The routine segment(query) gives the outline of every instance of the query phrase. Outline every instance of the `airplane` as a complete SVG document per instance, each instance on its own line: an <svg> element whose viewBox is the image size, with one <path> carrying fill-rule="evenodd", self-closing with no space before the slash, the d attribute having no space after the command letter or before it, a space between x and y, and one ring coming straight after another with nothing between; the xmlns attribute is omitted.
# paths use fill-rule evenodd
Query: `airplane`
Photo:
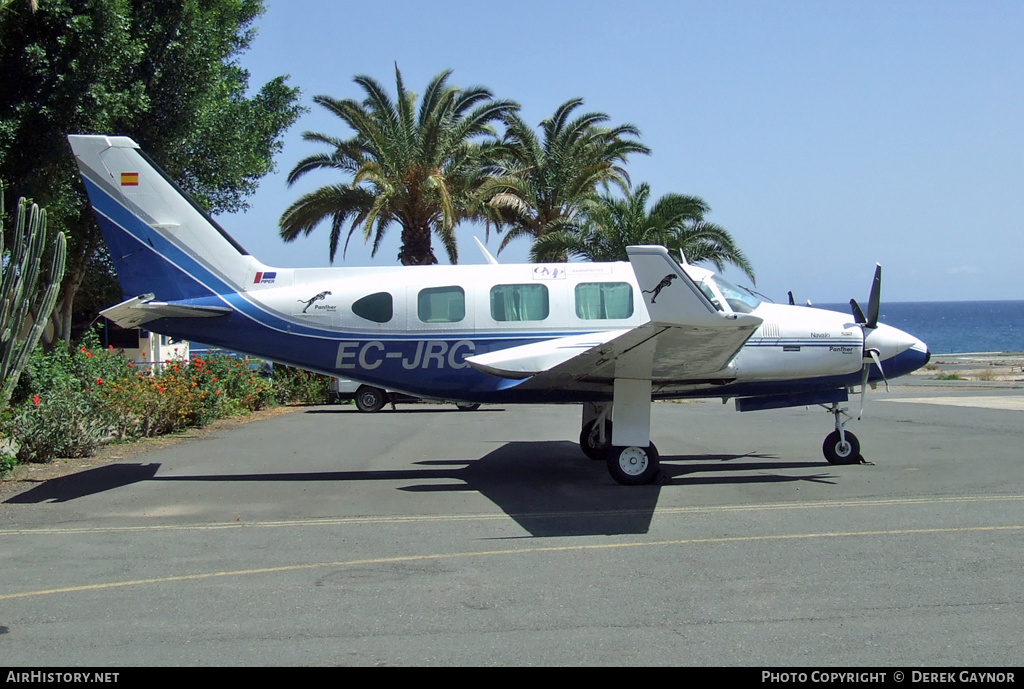
<svg viewBox="0 0 1024 689"><path fill-rule="evenodd" d="M911 335L879 322L881 267L876 265L867 314L851 299L852 314L772 303L706 269L678 261L662 246L629 246L629 262L391 267L282 268L262 264L235 241L126 136L70 135L69 140L126 300L101 312L115 323L200 342L414 396L476 404L541 403L582 405L580 448L590 459L605 460L612 478L624 485L653 483L659 474L659 452L651 440L651 405L654 400L678 398L732 398L738 411L821 405L834 416L834 429L822 443L825 460L836 465L862 461L859 439L844 426L854 416L842 405L859 386L862 412L865 388L924 367L931 357L927 345Z"/></svg>

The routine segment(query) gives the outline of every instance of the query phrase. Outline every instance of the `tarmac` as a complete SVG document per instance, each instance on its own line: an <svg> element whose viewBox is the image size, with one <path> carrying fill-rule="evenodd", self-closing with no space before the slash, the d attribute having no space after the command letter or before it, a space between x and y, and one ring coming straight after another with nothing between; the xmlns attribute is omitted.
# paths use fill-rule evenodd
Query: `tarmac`
<svg viewBox="0 0 1024 689"><path fill-rule="evenodd" d="M716 400L654 404L652 433L662 455L662 473L656 486L622 487L577 448L580 408L512 406L460 413L451 405L399 405L398 410L363 415L350 406L316 407L237 427L40 484L0 502L0 666L497 666L639 665L904 668L1019 667L1024 659L1024 383L1004 381L947 382L912 378L868 393L864 418L847 426L859 436L866 465L827 465L820 446L833 425L831 415L816 407L740 413Z"/></svg>

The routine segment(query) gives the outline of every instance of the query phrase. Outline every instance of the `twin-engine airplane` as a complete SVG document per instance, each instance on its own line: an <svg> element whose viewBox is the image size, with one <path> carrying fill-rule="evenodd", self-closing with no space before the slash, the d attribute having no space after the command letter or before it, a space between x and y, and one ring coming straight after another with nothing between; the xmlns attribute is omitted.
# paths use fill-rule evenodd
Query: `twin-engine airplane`
<svg viewBox="0 0 1024 689"><path fill-rule="evenodd" d="M661 246L630 246L628 263L597 263L301 269L271 268L249 255L149 160L129 137L73 136L68 137L127 300L102 312L122 327L144 326L154 332L222 347L274 361L422 397L477 403L582 403L580 444L585 455L606 460L611 475L622 484L647 484L656 478L660 458L650 436L651 400L669 398L735 398L739 411L822 404L835 416L835 427L822 448L829 463L860 461L859 440L844 427L850 390L905 374L926 365L930 355L924 342L878 321L880 270L876 268L867 317L852 300L853 316L817 309L768 303L707 270L678 262Z"/></svg>

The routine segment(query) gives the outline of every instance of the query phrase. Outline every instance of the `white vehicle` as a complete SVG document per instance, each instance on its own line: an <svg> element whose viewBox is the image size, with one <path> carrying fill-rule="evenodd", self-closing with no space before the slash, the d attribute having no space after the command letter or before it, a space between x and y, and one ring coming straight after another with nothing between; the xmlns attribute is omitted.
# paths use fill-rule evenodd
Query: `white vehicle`
<svg viewBox="0 0 1024 689"><path fill-rule="evenodd" d="M154 165L130 138L109 136L68 137L127 300L102 313L124 327L144 325L155 332L211 344L327 374L358 379L374 387L469 403L581 403L580 443L587 456L606 459L611 476L623 484L649 484L657 475L660 455L651 440L651 402L663 398L734 398L740 411L821 404L834 416L834 427L822 449L829 463L860 461L859 441L846 428L848 392L873 383L924 367L930 355L924 342L878 321L881 269L876 269L867 316L854 304L853 314L767 303L707 270L675 261L662 246L629 247L629 262L509 265L294 269L267 266L246 252Z"/></svg>
<svg viewBox="0 0 1024 689"><path fill-rule="evenodd" d="M379 411L389 402L394 409L395 403L401 401L415 401L421 398L395 391L386 390L346 378L333 377L331 383L331 394L335 399L344 400L353 400L357 408L363 412L373 413ZM480 407L479 403L456 402L457 408L461 411L474 411Z"/></svg>

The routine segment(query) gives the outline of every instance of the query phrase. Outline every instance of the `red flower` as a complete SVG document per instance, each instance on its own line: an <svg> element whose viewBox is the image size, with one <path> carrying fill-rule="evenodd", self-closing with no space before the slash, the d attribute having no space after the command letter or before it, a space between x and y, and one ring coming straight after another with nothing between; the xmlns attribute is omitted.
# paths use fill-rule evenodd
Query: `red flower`
<svg viewBox="0 0 1024 689"><path fill-rule="evenodd" d="M37 407L40 403L41 399L39 395L34 395L33 398L34 403Z"/></svg>
<svg viewBox="0 0 1024 689"><path fill-rule="evenodd" d="M87 358L91 358L92 354L91 352L86 351L85 353Z"/></svg>
<svg viewBox="0 0 1024 689"><path fill-rule="evenodd" d="M102 378L98 378L97 381L97 385L101 385L103 384L103 380Z"/></svg>

